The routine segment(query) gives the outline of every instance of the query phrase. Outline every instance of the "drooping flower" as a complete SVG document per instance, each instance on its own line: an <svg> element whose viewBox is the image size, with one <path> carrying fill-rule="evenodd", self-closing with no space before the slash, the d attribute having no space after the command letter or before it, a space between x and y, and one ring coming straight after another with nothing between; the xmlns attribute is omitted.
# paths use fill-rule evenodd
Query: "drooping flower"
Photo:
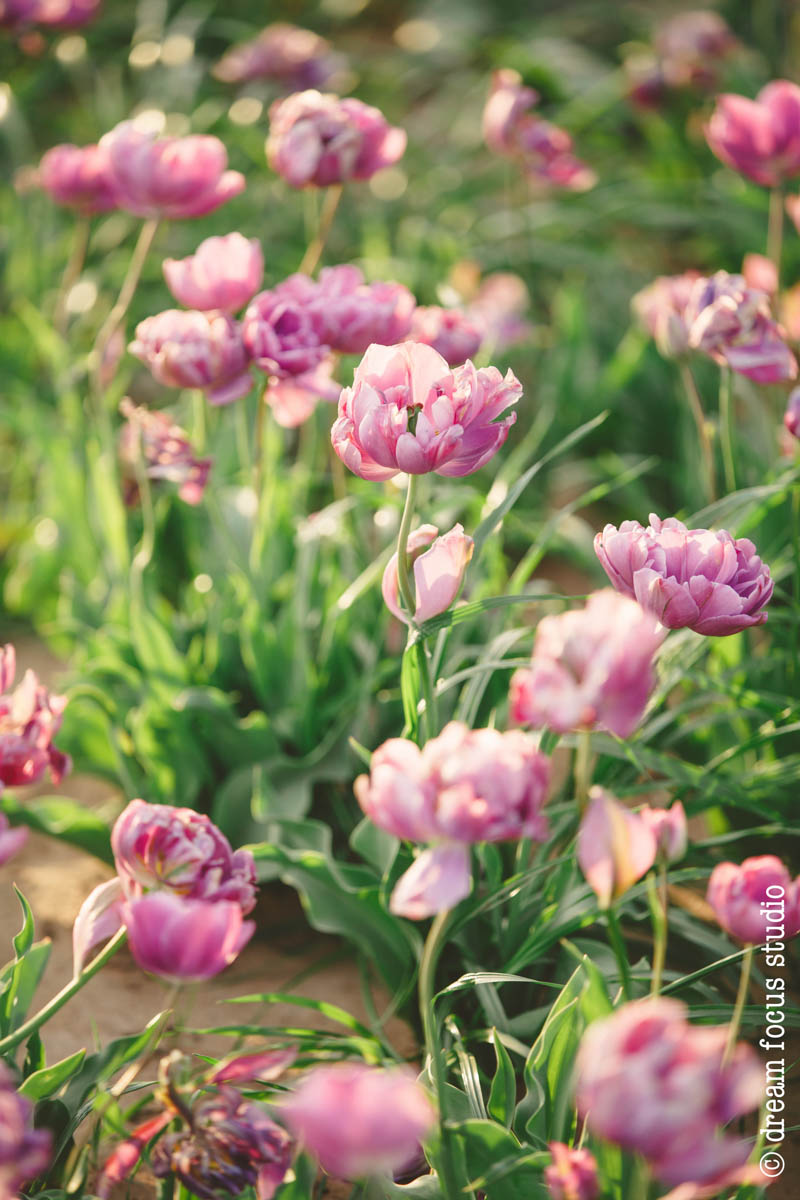
<svg viewBox="0 0 800 1200"><path fill-rule="evenodd" d="M333 94L308 89L276 102L270 108L270 130L266 145L268 164L293 187L319 186L325 187L349 181L369 179L377 171L398 161L405 151L407 138L404 130L389 125L380 110L351 97L342 99Z"/></svg>
<svg viewBox="0 0 800 1200"><path fill-rule="evenodd" d="M4 813L0 813L0 866L5 865L23 847L29 836L29 830L26 826L11 827L8 817Z"/></svg>
<svg viewBox="0 0 800 1200"><path fill-rule="evenodd" d="M634 315L654 339L661 354L667 357L680 357L689 351L689 329L686 318L686 310L696 282L701 276L697 271L687 271L680 275L659 277L633 297L631 304Z"/></svg>
<svg viewBox="0 0 800 1200"><path fill-rule="evenodd" d="M608 908L612 901L624 895L636 881L644 876L655 861L657 849L656 836L648 823L640 814L630 811L602 787L592 787L589 793L589 804L580 824L577 843L577 858L583 874L594 891L602 908Z"/></svg>
<svg viewBox="0 0 800 1200"><path fill-rule="evenodd" d="M769 926L782 929L781 937L787 939L795 937L800 931L800 876L793 881L786 866L775 855L764 855L746 859L740 865L729 862L720 863L714 868L709 881L707 898L720 925L732 936L750 944L763 944L766 940Z"/></svg>
<svg viewBox="0 0 800 1200"><path fill-rule="evenodd" d="M164 275L168 286L176 300L187 308L205 311L217 309L230 313L238 311L253 297L262 282L264 266L262 249L257 239L247 239L242 234L234 232L225 236L206 238L192 255L182 260L168 259L163 262Z"/></svg>
<svg viewBox="0 0 800 1200"><path fill-rule="evenodd" d="M164 412L152 411L136 405L127 397L120 403L120 411L127 418L119 439L119 457L126 486L125 501L128 506L137 503L139 498L138 470L143 470L149 479L177 484L180 498L192 506L201 502L212 463L211 458L201 459L195 455L185 431Z"/></svg>
<svg viewBox="0 0 800 1200"><path fill-rule="evenodd" d="M174 983L200 982L212 978L232 963L255 932L255 921L244 921L242 907L233 900L212 900L190 899L170 891L153 891L131 900L124 901L120 908L121 921L127 932L131 954L141 969Z"/></svg>
<svg viewBox="0 0 800 1200"><path fill-rule="evenodd" d="M239 326L227 313L188 311L172 309L147 318L137 325L135 339L129 346L129 351L147 365L156 379L169 387L202 389L210 403L220 405L231 403L247 394L252 386L247 355Z"/></svg>
<svg viewBox="0 0 800 1200"><path fill-rule="evenodd" d="M324 340L325 327L318 299L317 285L307 276L295 273L272 289L263 291L253 298L242 319L242 336L247 352L257 366L271 376L279 379L310 374L329 356L330 348Z"/></svg>
<svg viewBox="0 0 800 1200"><path fill-rule="evenodd" d="M117 207L117 193L110 167L110 160L107 149L98 145L77 146L70 144L62 144L49 149L42 158L38 171L38 182L57 204L73 208L85 216L112 210Z"/></svg>
<svg viewBox="0 0 800 1200"><path fill-rule="evenodd" d="M245 186L244 176L237 171L227 170L227 150L218 138L206 135L160 138L139 128L130 120L118 125L101 139L100 146L109 156L111 172L120 207L140 217L178 219L200 217L213 211L241 192Z"/></svg>
<svg viewBox="0 0 800 1200"><path fill-rule="evenodd" d="M759 184L773 188L800 174L800 88L788 80L775 80L765 86L754 100L735 94L723 94L718 97L716 107L706 128L707 141L713 153L727 165Z"/></svg>
<svg viewBox="0 0 800 1200"><path fill-rule="evenodd" d="M606 589L590 596L585 608L543 618L537 629L530 668L519 669L512 678L509 704L513 721L563 733L583 729L605 728L620 737L629 737L641 718L654 684L652 659L664 635L652 617L634 601Z"/></svg>
<svg viewBox="0 0 800 1200"><path fill-rule="evenodd" d="M61 725L67 698L50 693L39 681L34 672L29 669L14 690L10 691L14 681L16 661L14 646L0 647L0 791L3 785L13 787L24 786L37 782L48 770L54 783L58 783L71 767L70 758L54 746L53 741Z"/></svg>
<svg viewBox="0 0 800 1200"><path fill-rule="evenodd" d="M339 68L343 60L341 56L333 53L329 42L316 33L287 22L276 22L267 26L255 37L230 48L216 65L213 72L216 78L226 83L242 83L258 79L266 79L279 84L288 91L322 87Z"/></svg>
<svg viewBox="0 0 800 1200"><path fill-rule="evenodd" d="M433 1129L436 1115L427 1093L407 1068L383 1069L359 1063L316 1067L307 1073L281 1106L281 1112L301 1146L315 1158L326 1173L344 1179L352 1180L374 1176L388 1176L409 1161Z"/></svg>
<svg viewBox="0 0 800 1200"><path fill-rule="evenodd" d="M458 524L441 537L436 526L425 525L412 532L408 540L408 553L412 560L416 602L414 622L418 625L450 608L460 590L467 566L472 556L474 545L473 539L465 534L462 526ZM408 622L408 617L399 601L398 562L396 553L388 562L383 575L382 594L388 608L400 620Z"/></svg>
<svg viewBox="0 0 800 1200"><path fill-rule="evenodd" d="M747 539L734 539L727 531L690 530L674 517L663 521L651 513L649 526L645 528L635 521L626 521L618 528L608 524L595 538L595 551L612 584L623 595L633 597L667 628L690 628L703 635L724 636L767 621L766 607L774 590L769 570L756 553L755 546Z"/></svg>
<svg viewBox="0 0 800 1200"><path fill-rule="evenodd" d="M470 893L471 879L468 845L478 842L495 842L527 837L543 842L549 829L543 812L550 776L550 760L537 749L535 741L519 731L471 730L459 722L451 722L421 749L407 739L389 739L372 756L370 774L360 776L355 783L355 794L366 815L379 827L397 837L434 845L422 853L396 886L389 905L393 911L416 920L450 906Z"/></svg>
<svg viewBox="0 0 800 1200"><path fill-rule="evenodd" d="M438 306L423 306L415 308L408 340L430 345L452 366L460 364L474 357L478 352L485 337L485 329L479 318L468 310L457 308L445 308Z"/></svg>
<svg viewBox="0 0 800 1200"><path fill-rule="evenodd" d="M569 1147L562 1143L552 1142L548 1145L552 1158L551 1164L545 1168L544 1179L551 1200L595 1200L600 1194L596 1161L588 1150Z"/></svg>
<svg viewBox="0 0 800 1200"><path fill-rule="evenodd" d="M24 1185L46 1170L52 1160L52 1135L49 1129L33 1129L33 1106L30 1100L15 1089L11 1075L5 1065L0 1062L0 1129L2 1133L0 1140L0 1200L16 1200Z"/></svg>
<svg viewBox="0 0 800 1200"><path fill-rule="evenodd" d="M488 462L505 441L517 414L509 411L522 395L521 385L510 370L504 378L495 367L476 369L470 361L454 370L430 347L415 343L403 343L392 347L371 345L355 372L353 387L343 389L339 402L339 416L330 434L335 451L349 469L366 480L386 480L401 471L411 474L435 473L448 476L461 476L473 473Z"/></svg>
<svg viewBox="0 0 800 1200"><path fill-rule="evenodd" d="M709 354L717 362L758 383L773 383L794 379L799 371L797 361L785 341L782 329L772 318L768 294L748 287L742 276L719 271L709 278L697 280L686 307L685 318L689 330L688 339L690 348Z"/></svg>
<svg viewBox="0 0 800 1200"><path fill-rule="evenodd" d="M591 1133L645 1156L658 1179L671 1186L686 1182L705 1184L717 1183L720 1190L742 1176L752 1146L746 1141L719 1133L719 1127L759 1106L764 1088L764 1070L756 1054L746 1043L739 1043L727 1064L724 1059L728 1027L692 1026L686 1021L686 1006L672 999L653 998L626 1004L610 1016L592 1023L584 1036L577 1058L577 1108Z"/></svg>
<svg viewBox="0 0 800 1200"><path fill-rule="evenodd" d="M681 801L677 801L669 808L656 808L645 806L638 811L638 815L649 826L656 840L657 856L662 862L669 863L678 861L684 857L688 843L688 828L685 810Z"/></svg>

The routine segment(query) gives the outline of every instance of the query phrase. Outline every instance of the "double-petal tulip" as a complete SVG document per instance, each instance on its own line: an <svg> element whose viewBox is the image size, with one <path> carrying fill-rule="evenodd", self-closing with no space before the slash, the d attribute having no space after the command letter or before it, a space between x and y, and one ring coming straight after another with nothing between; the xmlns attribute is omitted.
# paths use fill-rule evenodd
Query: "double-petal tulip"
<svg viewBox="0 0 800 1200"><path fill-rule="evenodd" d="M512 678L509 704L513 721L563 733L583 729L603 728L622 737L629 736L641 718L654 683L652 660L663 636L652 616L634 601L607 589L593 594L583 609L543 618L536 631L531 666L518 670Z"/></svg>
<svg viewBox="0 0 800 1200"><path fill-rule="evenodd" d="M363 354L371 344L392 345L403 340L410 331L416 307L415 297L405 286L392 281L366 282L361 271L352 265L342 265L321 270L313 301L320 313L323 325L323 337L333 350L347 354Z"/></svg>
<svg viewBox="0 0 800 1200"><path fill-rule="evenodd" d="M227 170L227 150L218 138L206 135L160 138L137 127L134 122L126 120L101 138L100 147L109 154L111 172L120 207L141 217L178 219L200 217L213 211L241 192L245 186L245 177L236 171Z"/></svg>
<svg viewBox="0 0 800 1200"><path fill-rule="evenodd" d="M146 410L126 398L120 403L120 410L127 419L119 438L119 458L126 485L125 500L129 506L139 501L139 469L151 480L168 482L177 485L179 497L187 504L195 505L201 502L212 464L212 459L200 459L195 454L185 431L164 412Z"/></svg>
<svg viewBox="0 0 800 1200"><path fill-rule="evenodd" d="M398 161L405 151L407 138L404 130L389 125L380 110L351 97L342 99L333 94L310 90L294 94L273 104L270 110L270 130L266 145L268 164L293 187L319 186L324 187L343 183L350 179L365 180L381 169Z"/></svg>
<svg viewBox="0 0 800 1200"><path fill-rule="evenodd" d="M230 48L214 68L215 77L227 83L242 83L258 79L266 79L277 83L289 91L319 87L323 85L338 68L342 58L333 53L329 43L318 34L286 22L276 22L267 26L254 38Z"/></svg>
<svg viewBox="0 0 800 1200"><path fill-rule="evenodd" d="M193 255L181 260L168 259L163 262L163 270L167 285L177 301L188 308L203 311L218 309L230 313L238 312L253 296L262 282L264 266L262 249L259 242L235 232L221 237L211 237L203 241Z"/></svg>
<svg viewBox="0 0 800 1200"><path fill-rule="evenodd" d="M409 335L409 340L432 346L450 365L458 365L476 356L482 344L487 330L476 313L458 308L445 308L438 306L420 306L414 312Z"/></svg>
<svg viewBox="0 0 800 1200"><path fill-rule="evenodd" d="M220 312L185 311L172 309L147 318L137 326L135 338L128 351L147 365L156 379L168 387L202 389L210 403L217 405L229 404L247 394L252 386L247 355L239 326L228 314Z"/></svg>
<svg viewBox="0 0 800 1200"><path fill-rule="evenodd" d="M684 316L688 329L688 347L707 353L719 363L758 383L772 383L795 379L798 371L797 361L785 341L782 329L772 318L769 297L766 293L747 286L743 276L720 271L708 278L696 280Z"/></svg>
<svg viewBox="0 0 800 1200"><path fill-rule="evenodd" d="M752 542L745 538L735 539L727 531L691 530L675 518L663 520L651 513L649 526L645 528L635 521L624 521L618 529L609 524L595 538L595 551L609 579L619 592L635 599L667 628L690 628L699 633L712 636L724 636L764 622L767 618L766 606L772 596L773 584L768 567L760 559Z"/></svg>
<svg viewBox="0 0 800 1200"><path fill-rule="evenodd" d="M696 271L687 271L680 275L659 277L633 297L631 304L634 315L654 339L661 354L667 357L680 357L689 351L689 329L686 318L686 310L696 282L702 276Z"/></svg>
<svg viewBox="0 0 800 1200"><path fill-rule="evenodd" d="M462 526L458 524L441 537L436 526L425 525L412 532L408 540L407 551L412 560L416 606L413 620L417 625L447 610L453 603L460 590L467 566L472 556L474 545L473 539L465 534ZM408 622L408 617L399 603L398 563L397 554L393 554L385 569L382 584L383 598L391 612L399 619Z"/></svg>
<svg viewBox="0 0 800 1200"><path fill-rule="evenodd" d="M707 898L720 925L732 936L750 944L762 944L766 940L768 926L782 929L781 937L787 939L795 937L800 931L800 877L793 880L784 864L774 855L764 855L746 859L740 865L729 862L720 863L714 868L709 881Z"/></svg>
<svg viewBox="0 0 800 1200"><path fill-rule="evenodd" d="M353 387L343 389L339 402L339 416L330 433L336 453L353 473L370 480L387 480L402 471L411 474L435 473L447 476L461 476L473 473L490 460L505 441L517 414L508 411L522 397L521 385L510 370L504 378L496 367L476 369L470 361L453 370L432 347L410 342L394 346L371 345L355 372Z"/></svg>
<svg viewBox="0 0 800 1200"><path fill-rule="evenodd" d="M435 1123L435 1112L426 1092L407 1068L383 1069L359 1063L346 1063L332 1066L320 1066L309 1071L281 1105L281 1113L300 1145L314 1157L326 1173L344 1179L353 1180L376 1176L389 1176L408 1162L418 1150L419 1144L431 1134Z"/></svg>
<svg viewBox="0 0 800 1200"><path fill-rule="evenodd" d="M55 747L52 742L62 723L66 697L52 694L41 684L33 671L28 669L20 682L12 692L16 663L14 646L0 647L0 791L3 785L12 787L25 786L36 782L49 770L53 783L58 783L71 766L70 758Z"/></svg>
<svg viewBox="0 0 800 1200"><path fill-rule="evenodd" d="M770 188L781 186L784 182L800 174L800 86L785 80L776 80L765 86L754 100L736 94L724 94L718 97L716 107L706 128L706 136L712 152L726 164L755 182Z"/></svg>
<svg viewBox="0 0 800 1200"><path fill-rule="evenodd" d="M581 821L577 843L577 858L583 874L596 894L601 908L608 908L612 901L625 894L636 881L644 876L655 861L657 849L656 835L648 823L640 814L630 811L608 792L598 786L589 791L589 805Z"/></svg>
<svg viewBox="0 0 800 1200"><path fill-rule="evenodd" d="M111 170L110 159L107 148L99 145L78 146L70 144L60 144L45 152L38 170L38 182L57 204L75 209L85 216L116 209L117 205L117 192Z"/></svg>
<svg viewBox="0 0 800 1200"><path fill-rule="evenodd" d="M254 297L245 312L242 321L242 335L247 352L257 366L271 376L280 379L306 375L314 371L329 356L330 348L326 342L323 314L318 303L318 286L307 276L295 273L272 289L263 291Z"/></svg>

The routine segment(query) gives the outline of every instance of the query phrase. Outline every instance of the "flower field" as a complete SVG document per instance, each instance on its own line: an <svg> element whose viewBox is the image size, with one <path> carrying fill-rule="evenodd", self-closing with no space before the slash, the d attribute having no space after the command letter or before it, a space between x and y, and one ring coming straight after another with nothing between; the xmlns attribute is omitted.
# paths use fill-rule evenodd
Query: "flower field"
<svg viewBox="0 0 800 1200"><path fill-rule="evenodd" d="M424 0L320 0L263 7L237 0L0 0L0 139L7 183L0 193L0 867L11 936L0 978L0 1197L352 1200L788 1200L796 1195L799 1144L800 720L800 146L799 20L788 4L734 0L702 12L676 4Z"/></svg>

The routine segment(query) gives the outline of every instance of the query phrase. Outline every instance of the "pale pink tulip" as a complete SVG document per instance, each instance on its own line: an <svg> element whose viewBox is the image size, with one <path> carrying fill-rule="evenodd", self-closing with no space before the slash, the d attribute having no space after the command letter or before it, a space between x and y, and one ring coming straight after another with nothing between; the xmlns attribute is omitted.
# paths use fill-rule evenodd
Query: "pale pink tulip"
<svg viewBox="0 0 800 1200"><path fill-rule="evenodd" d="M217 309L231 313L238 311L253 297L262 282L264 266L261 245L256 239L248 239L238 232L219 237L211 237L202 242L193 255L181 260L168 259L163 262L164 275L168 286L176 300L187 308L205 311Z"/></svg>
<svg viewBox="0 0 800 1200"><path fill-rule="evenodd" d="M437 526L425 525L412 532L408 540L408 553L411 558L416 602L414 623L418 625L449 609L459 593L474 546L473 539L465 534L462 526L457 524L449 531L439 537ZM408 622L408 616L399 602L398 563L395 553L385 567L382 585L383 598L391 612L400 620Z"/></svg>
<svg viewBox="0 0 800 1200"><path fill-rule="evenodd" d="M656 840L657 855L665 863L677 862L684 857L688 843L688 829L686 815L682 802L678 801L668 809L645 806L638 811L638 815L650 828Z"/></svg>
<svg viewBox="0 0 800 1200"><path fill-rule="evenodd" d="M600 1194L596 1160L588 1150L571 1148L562 1143L550 1142L548 1146L552 1157L552 1163L544 1170L544 1180L547 1187L550 1200L595 1200Z"/></svg>
<svg viewBox="0 0 800 1200"><path fill-rule="evenodd" d="M243 83L259 79L266 79L277 83L289 91L320 87L336 72L343 61L341 56L333 53L329 43L316 33L286 22L276 22L267 26L255 37L229 49L213 70L215 77L227 83Z"/></svg>
<svg viewBox="0 0 800 1200"><path fill-rule="evenodd" d="M60 144L45 152L38 170L38 182L57 204L75 209L85 216L116 209L117 205L117 193L110 167L110 160L107 148L96 145L77 146L70 144Z"/></svg>
<svg viewBox="0 0 800 1200"><path fill-rule="evenodd" d="M431 346L451 365L458 365L478 354L486 332L483 324L476 314L464 309L430 306L415 308L408 339Z"/></svg>
<svg viewBox="0 0 800 1200"><path fill-rule="evenodd" d="M745 859L740 865L729 862L720 863L714 868L709 881L707 898L720 925L732 936L750 944L761 944L766 941L768 927L782 928L781 938L790 939L800 934L800 876L793 881L785 864L772 854Z"/></svg>
<svg viewBox="0 0 800 1200"><path fill-rule="evenodd" d="M125 484L125 503L132 506L140 501L139 470L154 482L164 481L177 485L179 497L187 504L196 505L201 502L212 464L211 458L201 459L196 456L184 430L173 422L166 413L148 410L135 404L127 397L120 403L120 411L127 418L119 438L119 458Z"/></svg>
<svg viewBox="0 0 800 1200"><path fill-rule="evenodd" d="M247 355L239 326L227 313L215 312L183 311L172 309L145 319L137 326L135 339L129 346L129 351L147 365L156 379L169 387L202 389L210 403L220 405L231 403L247 394L252 386Z"/></svg>
<svg viewBox="0 0 800 1200"><path fill-rule="evenodd" d="M589 804L580 824L577 843L577 858L583 874L596 894L601 908L608 908L612 901L624 895L634 883L645 875L655 861L657 848L656 837L649 825L639 814L630 811L608 792L598 786L589 791Z"/></svg>
<svg viewBox="0 0 800 1200"><path fill-rule="evenodd" d="M0 866L4 865L19 852L27 841L29 834L29 829L24 826L11 827L8 817L4 813L0 813Z"/></svg>

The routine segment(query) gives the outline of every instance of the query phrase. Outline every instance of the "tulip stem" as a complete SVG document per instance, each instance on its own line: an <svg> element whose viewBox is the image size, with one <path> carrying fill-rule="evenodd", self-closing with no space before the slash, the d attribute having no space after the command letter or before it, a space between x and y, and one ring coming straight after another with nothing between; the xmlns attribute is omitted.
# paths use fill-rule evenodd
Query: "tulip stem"
<svg viewBox="0 0 800 1200"><path fill-rule="evenodd" d="M610 905L606 912L609 939L620 969L620 977L624 1000L629 1001L632 997L632 983L630 967L616 912Z"/></svg>
<svg viewBox="0 0 800 1200"><path fill-rule="evenodd" d="M591 731L587 729L579 732L575 751L574 776L575 794L579 811L582 815L586 808L592 777L593 765L593 758L591 750Z"/></svg>
<svg viewBox="0 0 800 1200"><path fill-rule="evenodd" d="M299 266L299 273L309 275L313 273L317 266L324 250L343 191L342 184L330 186L326 189L316 235L310 243Z"/></svg>
<svg viewBox="0 0 800 1200"><path fill-rule="evenodd" d="M109 961L126 940L127 932L124 928L119 930L100 953L76 976L41 1009L18 1028L0 1041L0 1055L6 1055L33 1034L63 1007Z"/></svg>
<svg viewBox="0 0 800 1200"><path fill-rule="evenodd" d="M439 1170L442 1192L445 1200L459 1200L461 1194L451 1150L450 1136L446 1126L448 1112L446 1086L446 1070L439 1038L434 1006L435 973L450 915L449 910L444 910L436 915L431 925L423 950L419 967L419 1001L426 1050L438 1105L441 1140Z"/></svg>
<svg viewBox="0 0 800 1200"><path fill-rule="evenodd" d="M658 884L655 875L651 872L647 875L647 887L654 937L651 995L656 996L660 993L666 956L668 929L667 913L668 909L666 866L662 863L659 869Z"/></svg>
<svg viewBox="0 0 800 1200"><path fill-rule="evenodd" d="M731 1060L739 1033L742 1016L747 996L755 949L755 945L749 945L742 959L738 991L723 1058L723 1066L727 1065Z"/></svg>
<svg viewBox="0 0 800 1200"><path fill-rule="evenodd" d="M397 551L398 582L401 599L409 617L409 621L413 623L416 608L414 591L409 570L407 545L415 507L418 482L418 476L409 474L405 503L398 535Z"/></svg>
<svg viewBox="0 0 800 1200"><path fill-rule="evenodd" d="M66 332L68 318L67 305L70 292L78 280L84 266L90 233L90 222L88 218L80 218L75 225L72 248L62 278L54 312L54 326L58 334L63 337Z"/></svg>
<svg viewBox="0 0 800 1200"><path fill-rule="evenodd" d="M730 368L723 366L721 370L720 381L719 408L723 462L726 488L729 493L736 491L736 478L733 448L731 403L732 399L732 373Z"/></svg>
<svg viewBox="0 0 800 1200"><path fill-rule="evenodd" d="M708 422L705 415L699 393L691 369L687 363L682 363L680 369L683 383L690 410L697 429L699 442L705 470L709 500L713 502L717 499L716 488L716 479L714 463L714 454Z"/></svg>
<svg viewBox="0 0 800 1200"><path fill-rule="evenodd" d="M782 251L784 216L784 201L783 192L780 187L774 187L770 195L767 240L767 256L775 266L776 274L776 281L779 287Z"/></svg>
<svg viewBox="0 0 800 1200"><path fill-rule="evenodd" d="M90 361L93 377L95 394L99 397L102 391L102 379L103 359L114 335L124 320L135 293L143 268L159 227L160 222L158 218L150 218L143 223L124 281L117 300L100 329L95 342Z"/></svg>

